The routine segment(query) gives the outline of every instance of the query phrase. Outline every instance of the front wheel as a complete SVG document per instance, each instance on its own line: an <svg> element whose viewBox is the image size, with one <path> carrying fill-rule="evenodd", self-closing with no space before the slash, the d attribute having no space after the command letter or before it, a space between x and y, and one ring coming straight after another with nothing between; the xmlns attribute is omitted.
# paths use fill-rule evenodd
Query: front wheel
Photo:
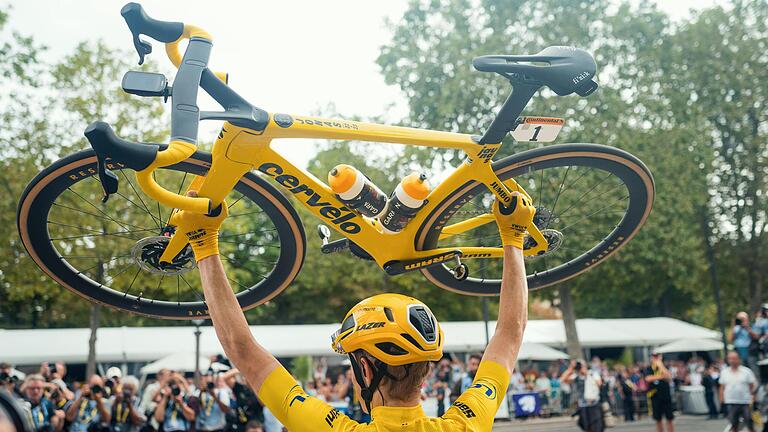
<svg viewBox="0 0 768 432"><path fill-rule="evenodd" d="M548 240L549 247L544 255L525 259L529 289L538 289L564 281L592 268L622 247L638 232L650 213L655 193L654 181L649 170L639 159L617 148L593 144L564 144L538 148L510 156L493 163L494 172L503 181L513 177L529 193L537 209L534 222ZM488 213L495 196L483 185L475 181L468 181L438 204L425 220L416 236L416 250L425 250L446 247L458 249L471 246L494 248L502 247L495 223L487 223L469 231L440 239L443 228ZM461 280L447 265L434 266L420 270L425 277L439 287L469 295L498 295L501 283L502 258L466 260L471 276Z"/></svg>
<svg viewBox="0 0 768 432"><path fill-rule="evenodd" d="M41 269L62 286L94 302L145 316L173 319L199 319L209 317L193 256L189 246L177 256L171 265L160 264L159 259L167 242L170 209L164 209L140 190L131 171L116 163L109 166L120 178L120 190L105 203L101 203L102 191L97 175L95 154L90 150L76 153L60 160L45 169L30 182L20 200L17 218L20 236L29 255ZM219 239L220 255L233 289L242 308L248 309L267 301L284 290L299 272L305 255L305 235L298 216L286 198L264 180L251 172L240 179L228 199L230 214L222 226ZM211 164L210 154L198 152L185 161L159 170L155 174L158 182L183 193L195 177L205 175Z"/></svg>

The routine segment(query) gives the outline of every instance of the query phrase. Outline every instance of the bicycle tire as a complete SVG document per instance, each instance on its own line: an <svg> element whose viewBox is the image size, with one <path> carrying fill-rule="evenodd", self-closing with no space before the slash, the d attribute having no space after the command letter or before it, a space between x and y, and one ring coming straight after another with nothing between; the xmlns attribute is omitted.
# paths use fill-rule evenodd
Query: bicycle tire
<svg viewBox="0 0 768 432"><path fill-rule="evenodd" d="M618 177L626 186L629 193L629 206L620 222L613 231L591 249L573 259L554 268L528 275L528 286L532 291L565 281L595 267L621 248L635 236L651 212L655 191L654 181L651 173L642 161L629 153L618 148L594 144L562 144L537 148L507 157L493 163L493 170L501 180L550 167L587 166L606 171ZM447 222L463 204L487 189L483 184L471 180L461 186L439 203L425 219L415 237L416 250L428 250L438 247L438 237ZM481 279L470 277L459 281L444 264L419 270L429 281L441 288L467 295L484 296L499 295L501 279Z"/></svg>
<svg viewBox="0 0 768 432"><path fill-rule="evenodd" d="M63 287L95 303L145 316L167 319L204 319L209 317L204 301L177 302L145 299L140 295L128 295L98 283L79 271L60 254L49 234L48 213L59 195L78 182L92 177L96 172L96 156L92 150L85 150L62 158L40 172L26 187L21 197L17 212L17 223L20 236L29 255L40 268ZM268 301L283 291L298 274L305 258L306 242L304 230L298 215L285 196L265 180L250 171L243 176L234 189L260 208L275 226L280 244L279 256L272 271L260 282L238 293L237 297L243 311ZM211 154L197 151L187 160L165 168L195 175L204 175L211 163ZM115 166L113 172L121 168Z"/></svg>

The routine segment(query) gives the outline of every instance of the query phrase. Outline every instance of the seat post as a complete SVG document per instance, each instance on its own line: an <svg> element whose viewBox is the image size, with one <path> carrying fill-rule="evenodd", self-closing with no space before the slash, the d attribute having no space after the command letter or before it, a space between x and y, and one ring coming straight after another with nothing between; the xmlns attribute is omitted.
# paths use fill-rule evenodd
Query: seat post
<svg viewBox="0 0 768 432"><path fill-rule="evenodd" d="M513 84L513 89L490 126L480 140L479 144L493 144L500 143L506 135L515 125L518 118L527 104L536 92L542 86L539 84L519 82Z"/></svg>

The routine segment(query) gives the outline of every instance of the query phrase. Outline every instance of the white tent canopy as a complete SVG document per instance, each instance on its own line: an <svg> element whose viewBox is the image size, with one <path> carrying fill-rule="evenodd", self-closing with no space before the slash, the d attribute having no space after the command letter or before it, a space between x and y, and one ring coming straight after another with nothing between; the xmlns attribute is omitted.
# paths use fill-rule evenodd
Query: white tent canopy
<svg viewBox="0 0 768 432"><path fill-rule="evenodd" d="M681 339L658 347L654 350L655 352L664 353L711 351L721 350L723 347L722 341L710 339Z"/></svg>
<svg viewBox="0 0 768 432"><path fill-rule="evenodd" d="M178 352L164 357L145 366L140 369L141 374L144 375L156 373L162 369L167 369L175 371L191 372L195 372L195 354L191 352ZM208 369L211 363L209 359L203 356L199 357L199 367L202 372Z"/></svg>
<svg viewBox="0 0 768 432"><path fill-rule="evenodd" d="M718 339L721 335L713 330L671 318L640 318L636 319L577 319L577 328L582 346L586 348L627 346L634 347L648 347L661 345L682 339ZM96 349L98 361L107 363L151 362L174 353L195 351L194 325L168 327L115 327L99 329ZM89 328L63 329L0 330L1 360L20 365L35 364L53 359L71 363L83 363L87 360ZM338 328L338 324L312 324L308 325L275 325L251 326L251 330L261 344L278 357L293 357L302 355L325 356L335 355L330 346L330 335ZM485 343L485 330L483 321L468 322L446 322L442 324L445 335L445 352L467 352L483 350ZM564 326L561 320L530 320L526 328L523 342L540 344L555 348L564 348L566 343ZM223 352L212 327L201 327L201 355L208 356ZM489 334L493 334L496 322L488 322Z"/></svg>
<svg viewBox="0 0 768 432"><path fill-rule="evenodd" d="M570 358L567 354L545 345L536 343L523 343L518 356L518 360L533 360L550 361Z"/></svg>

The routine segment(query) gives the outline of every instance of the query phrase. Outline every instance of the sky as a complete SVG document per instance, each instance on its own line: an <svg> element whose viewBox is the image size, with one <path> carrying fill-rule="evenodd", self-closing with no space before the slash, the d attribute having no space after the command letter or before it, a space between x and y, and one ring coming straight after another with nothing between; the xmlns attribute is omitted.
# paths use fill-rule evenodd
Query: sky
<svg viewBox="0 0 768 432"><path fill-rule="evenodd" d="M385 120L395 122L407 114L407 103L398 88L386 85L375 61L382 46L390 41L392 30L384 23L388 20L397 24L406 8L409 0L295 0L263 1L142 0L141 4L150 16L159 20L179 21L200 26L214 36L214 47L209 65L211 69L229 72L231 86L252 104L273 113L310 114L332 110L343 116L367 117L384 115ZM133 49L130 32L119 12L126 0L14 0L0 3L11 6L10 27L34 38L50 48L45 59L54 61L69 53L81 40L103 39L109 46L129 50L133 59L138 58ZM305 167L317 147L317 143L309 140L291 140L276 145L293 162ZM716 0L656 0L660 7L674 18L686 17L689 10L711 6ZM153 58L167 71L172 67L165 56L162 44L153 41ZM212 121L201 124L201 140L212 141L220 125ZM200 100L201 109L215 108L209 101Z"/></svg>

